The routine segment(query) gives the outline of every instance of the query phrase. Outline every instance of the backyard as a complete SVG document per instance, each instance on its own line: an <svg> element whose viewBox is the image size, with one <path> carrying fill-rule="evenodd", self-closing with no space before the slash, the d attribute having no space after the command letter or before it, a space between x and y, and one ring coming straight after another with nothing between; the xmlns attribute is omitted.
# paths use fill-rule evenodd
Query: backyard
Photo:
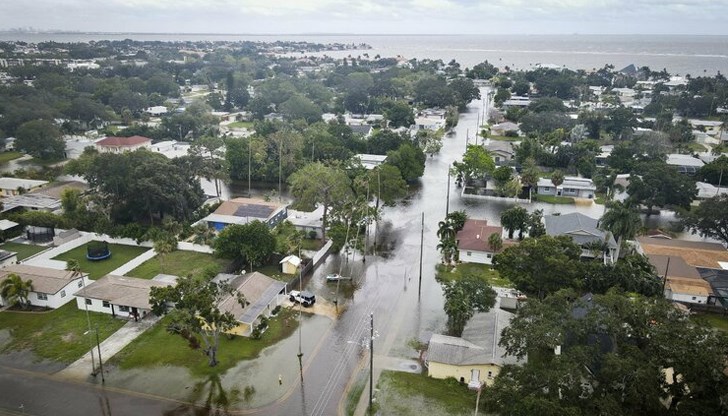
<svg viewBox="0 0 728 416"><path fill-rule="evenodd" d="M109 244L108 247L111 253L111 257L105 260L91 261L86 258L88 243L55 257L54 260L66 261L74 259L78 261L83 272L89 273L89 278L95 280L100 278L116 269L148 250L150 248L125 245L113 244Z"/></svg>
<svg viewBox="0 0 728 416"><path fill-rule="evenodd" d="M10 152L0 152L0 164L22 157L23 155L22 153L13 151L8 151Z"/></svg>
<svg viewBox="0 0 728 416"><path fill-rule="evenodd" d="M95 339L91 339L92 334L83 334L89 329L86 312L78 309L75 301L73 300L60 308L46 312L22 312L8 311L0 312L0 330L8 330L10 337L6 342L0 345L0 352L5 352L29 349L39 357L50 360L67 364L77 360L88 351ZM92 328L98 327L101 342L124 325L125 321L117 319L108 314L88 312Z"/></svg>
<svg viewBox="0 0 728 416"><path fill-rule="evenodd" d="M511 288L513 285L508 279L501 277L497 271L492 269L489 265L473 263L462 263L457 265L454 269L450 267L439 264L436 267L437 272L436 277L438 281L449 281L456 280L467 274L473 274L481 277L488 282L491 286Z"/></svg>
<svg viewBox="0 0 728 416"><path fill-rule="evenodd" d="M195 376L208 376L214 374L220 374L233 367L241 360L252 359L257 357L263 349L289 336L294 332L298 325L294 309L282 308L278 315L269 320L269 327L259 340L238 336L221 336L218 354L219 365L210 368L207 359L201 349L192 350L187 343L181 336L167 332L168 318L164 318L157 324L136 339L111 359L110 363L118 366L123 369L152 367L169 365L187 368Z"/></svg>
<svg viewBox="0 0 728 416"><path fill-rule="evenodd" d="M209 269L213 268L218 272L229 264L229 260L217 258L210 254L201 253L189 251L180 251L179 250L168 254L162 258L161 264L158 256L146 261L139 266L128 273L129 276L147 279L151 279L161 273L185 277L189 275L199 275Z"/></svg>
<svg viewBox="0 0 728 416"><path fill-rule="evenodd" d="M17 253L17 260L23 260L35 254L45 250L49 248L49 247L40 246L28 244L24 244L11 242L4 242L0 247L3 250Z"/></svg>
<svg viewBox="0 0 728 416"><path fill-rule="evenodd" d="M431 378L424 374L416 374L384 370L381 375L377 387L378 391L374 407L383 415L420 415L424 414L435 415L469 415L473 413L476 401L476 392L470 390L453 379L444 380Z"/></svg>

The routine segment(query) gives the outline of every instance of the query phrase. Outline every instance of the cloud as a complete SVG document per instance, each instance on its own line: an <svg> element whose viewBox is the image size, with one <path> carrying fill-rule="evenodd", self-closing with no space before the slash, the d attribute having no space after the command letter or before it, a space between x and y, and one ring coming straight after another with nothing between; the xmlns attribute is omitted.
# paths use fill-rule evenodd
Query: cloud
<svg viewBox="0 0 728 416"><path fill-rule="evenodd" d="M31 26L38 28L95 31L284 33L338 32L361 33L500 33L517 31L531 33L571 33L576 32L599 33L715 33L728 34L728 28L720 20L728 14L728 0L388 0L82 0L0 0L0 28Z"/></svg>

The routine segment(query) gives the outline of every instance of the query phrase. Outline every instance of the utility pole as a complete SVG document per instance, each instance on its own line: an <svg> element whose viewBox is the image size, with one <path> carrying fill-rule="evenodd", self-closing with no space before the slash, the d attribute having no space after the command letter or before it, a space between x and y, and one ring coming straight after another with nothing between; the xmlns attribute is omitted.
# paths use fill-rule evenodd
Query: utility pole
<svg viewBox="0 0 728 416"><path fill-rule="evenodd" d="M282 200L282 188L281 184L282 184L281 180L282 176L282 139L281 137L279 144L279 190L278 196L279 198L279 204Z"/></svg>
<svg viewBox="0 0 728 416"><path fill-rule="evenodd" d="M248 151L249 155L248 172L248 198L252 198L251 189L251 178L252 164L251 166L252 160L252 138L248 137L249 147Z"/></svg>
<svg viewBox="0 0 728 416"><path fill-rule="evenodd" d="M302 350L302 307L299 301L299 326L298 330L299 334L299 348L297 356L299 361L299 366L301 382L303 383L302 360L303 355ZM299 266L299 294L302 290L302 263ZM302 251L299 244L299 259L301 255L300 251Z"/></svg>
<svg viewBox="0 0 728 416"><path fill-rule="evenodd" d="M667 260L666 267L664 276L662 288L663 295L664 297L664 293L666 286L667 279L668 277L668 273L670 262L670 258L668 255Z"/></svg>
<svg viewBox="0 0 728 416"><path fill-rule="evenodd" d="M449 208L450 188L450 165L448 165L447 176L447 190L446 209L446 218L449 213Z"/></svg>
<svg viewBox="0 0 728 416"><path fill-rule="evenodd" d="M418 293L418 297L421 295L422 277L423 251L424 239L424 212L422 212L421 229L421 245L420 249L419 268L419 280Z"/></svg>
<svg viewBox="0 0 728 416"><path fill-rule="evenodd" d="M371 414L373 402L373 360L374 352L373 348L374 344L374 334L373 313L370 313L370 374L369 397L369 413Z"/></svg>
<svg viewBox="0 0 728 416"><path fill-rule="evenodd" d="M103 370L103 365L101 355L100 342L99 340L98 327L95 328L96 336L97 348L98 350L99 364L102 382L102 384L105 383L105 378Z"/></svg>
<svg viewBox="0 0 728 416"><path fill-rule="evenodd" d="M469 129L466 129L466 149L467 151L467 147L469 143Z"/></svg>
<svg viewBox="0 0 728 416"><path fill-rule="evenodd" d="M720 191L722 183L723 169L721 169L720 173L718 186L716 191L716 195L717 197L720 193Z"/></svg>

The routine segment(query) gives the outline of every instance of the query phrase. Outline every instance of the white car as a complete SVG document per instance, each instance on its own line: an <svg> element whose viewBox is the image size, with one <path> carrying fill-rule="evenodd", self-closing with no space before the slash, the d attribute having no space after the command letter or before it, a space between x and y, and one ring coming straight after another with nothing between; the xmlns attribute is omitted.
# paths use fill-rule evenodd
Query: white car
<svg viewBox="0 0 728 416"><path fill-rule="evenodd" d="M329 282L333 282L341 280L349 280L352 278L350 277L345 277L340 275L336 273L331 273L333 274L329 274L326 276L326 280Z"/></svg>

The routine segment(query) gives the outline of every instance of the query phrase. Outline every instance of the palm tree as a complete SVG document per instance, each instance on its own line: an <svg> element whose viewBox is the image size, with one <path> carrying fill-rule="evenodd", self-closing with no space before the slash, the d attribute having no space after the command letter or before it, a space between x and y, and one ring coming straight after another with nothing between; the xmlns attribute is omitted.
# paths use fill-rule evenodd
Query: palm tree
<svg viewBox="0 0 728 416"><path fill-rule="evenodd" d="M28 297L30 292L33 291L32 280L23 281L17 274L11 273L0 284L0 296L7 300L10 304L14 306L19 304L25 310L30 304Z"/></svg>
<svg viewBox="0 0 728 416"><path fill-rule="evenodd" d="M453 239L442 240L437 246L437 249L442 253L443 259L443 264L451 264L453 260L457 255L457 247Z"/></svg>
<svg viewBox="0 0 728 416"><path fill-rule="evenodd" d="M503 245L503 241L501 235L497 233L493 233L495 234L491 234L488 238L488 244L491 249L495 253L499 252L502 249Z"/></svg>
<svg viewBox="0 0 728 416"><path fill-rule="evenodd" d="M200 245L210 245L215 236L215 230L203 223L199 223L193 227L193 243Z"/></svg>
<svg viewBox="0 0 728 416"><path fill-rule="evenodd" d="M448 220L438 222L438 229L437 234L438 238L442 241L447 240L454 239L456 235L456 232L452 222Z"/></svg>
<svg viewBox="0 0 728 416"><path fill-rule="evenodd" d="M563 172L559 170L554 170L551 176L551 178L552 184L556 187L557 187L563 183L565 178Z"/></svg>
<svg viewBox="0 0 728 416"><path fill-rule="evenodd" d="M613 234L617 239L617 250L615 256L615 262L618 260L623 240L633 238L642 225L641 219L635 209L631 206L622 202L610 202L607 206L607 210L602 217L600 221L600 228Z"/></svg>

